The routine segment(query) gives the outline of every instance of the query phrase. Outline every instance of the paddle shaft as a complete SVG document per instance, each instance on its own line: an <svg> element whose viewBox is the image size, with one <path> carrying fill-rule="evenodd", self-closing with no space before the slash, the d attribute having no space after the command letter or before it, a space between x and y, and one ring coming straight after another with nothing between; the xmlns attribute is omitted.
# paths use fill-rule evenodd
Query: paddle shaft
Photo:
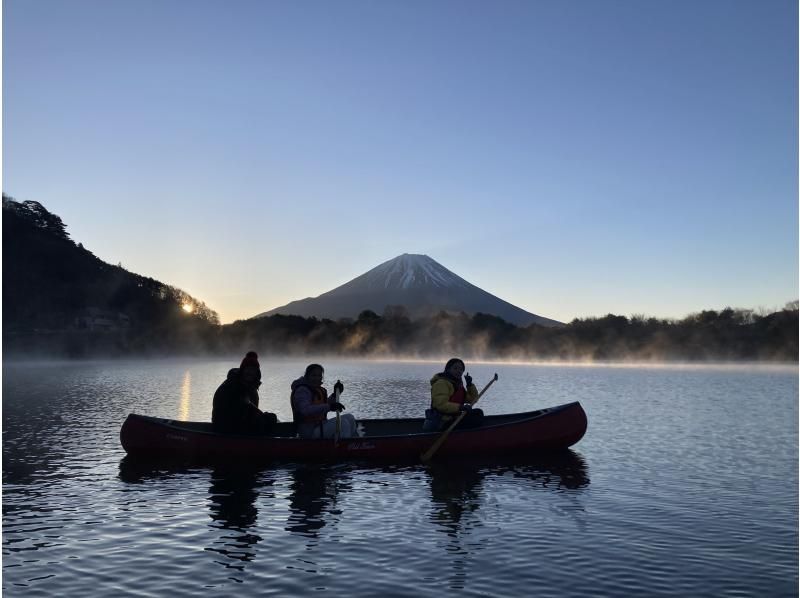
<svg viewBox="0 0 800 598"><path fill-rule="evenodd" d="M439 448L445 441L451 432L460 422L465 416L467 412L463 410L453 422L442 434L426 452L421 455L422 462L426 462L430 460ZM479 394L475 401L472 405L476 404L478 401L489 388L498 378L496 372L492 379Z"/></svg>
<svg viewBox="0 0 800 598"><path fill-rule="evenodd" d="M336 426L335 433L334 444L337 445L339 441L341 430L340 412L338 408L336 411ZM336 403L339 403L340 391L339 393L338 382L339 382L337 379L337 386L335 386L335 399Z"/></svg>

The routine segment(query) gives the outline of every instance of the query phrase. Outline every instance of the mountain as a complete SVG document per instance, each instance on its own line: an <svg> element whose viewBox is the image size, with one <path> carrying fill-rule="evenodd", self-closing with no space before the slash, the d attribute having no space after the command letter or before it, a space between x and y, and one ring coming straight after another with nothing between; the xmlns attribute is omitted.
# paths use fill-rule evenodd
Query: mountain
<svg viewBox="0 0 800 598"><path fill-rule="evenodd" d="M426 255L404 254L383 263L347 283L316 297L299 300L257 315L256 318L278 314L335 319L357 317L363 310L371 310L381 315L388 306L404 306L412 319L433 315L441 311L454 312L464 312L470 315L479 312L497 316L517 326L536 324L543 326L560 326L560 322L531 313L513 305L483 290L460 277Z"/></svg>

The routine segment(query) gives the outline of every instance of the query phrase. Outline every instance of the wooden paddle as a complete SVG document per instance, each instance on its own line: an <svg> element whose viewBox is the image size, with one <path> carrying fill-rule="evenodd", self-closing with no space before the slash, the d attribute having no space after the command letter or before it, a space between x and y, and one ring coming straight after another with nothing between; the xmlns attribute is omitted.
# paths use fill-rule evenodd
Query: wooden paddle
<svg viewBox="0 0 800 598"><path fill-rule="evenodd" d="M338 408L336 411L336 424L334 442L334 446L337 446L340 438L341 428L340 411ZM335 393L335 400L338 404L340 395L339 386L340 382L339 379L334 387Z"/></svg>
<svg viewBox="0 0 800 598"><path fill-rule="evenodd" d="M453 422L441 435L427 451L421 454L421 460L424 462L428 462L447 438L452 430L457 426L466 414L466 411L462 411ZM493 383L498 380L498 376L496 372L492 379L483 389L479 394L476 400L472 405L478 402L478 401Z"/></svg>

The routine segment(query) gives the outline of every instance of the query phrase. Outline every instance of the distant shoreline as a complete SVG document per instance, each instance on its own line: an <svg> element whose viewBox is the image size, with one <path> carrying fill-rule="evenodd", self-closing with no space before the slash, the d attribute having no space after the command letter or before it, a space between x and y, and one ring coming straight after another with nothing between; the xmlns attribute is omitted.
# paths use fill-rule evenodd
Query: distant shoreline
<svg viewBox="0 0 800 598"><path fill-rule="evenodd" d="M672 370L715 369L723 370L748 368L761 369L800 370L800 362L785 360L657 360L648 361L636 360L581 360L541 359L531 360L509 359L505 360L476 357L467 357L469 364L475 366L533 367L619 368L666 369ZM231 368L241 359L241 353L219 354L165 354L119 355L111 357L88 356L74 357L40 354L10 354L3 352L2 359L3 365L48 364L59 365L99 363L145 362L178 362L195 361L199 362L224 361L232 363ZM260 355L262 362L288 362L321 359L328 361L355 361L443 365L450 355L434 357L392 356L363 356L311 353L307 354L279 355L262 352Z"/></svg>

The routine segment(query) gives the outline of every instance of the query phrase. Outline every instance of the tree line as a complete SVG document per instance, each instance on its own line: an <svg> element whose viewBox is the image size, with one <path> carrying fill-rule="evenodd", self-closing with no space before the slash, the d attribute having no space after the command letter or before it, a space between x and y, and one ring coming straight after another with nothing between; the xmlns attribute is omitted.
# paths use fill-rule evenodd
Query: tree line
<svg viewBox="0 0 800 598"><path fill-rule="evenodd" d="M277 315L220 325L199 319L185 318L180 326L177 319L147 331L85 334L66 333L48 337L47 352L68 357L240 355L251 349L265 356L338 356L358 358L438 358L456 354L465 359L509 360L614 361L798 361L798 312L796 303L776 312L762 315L743 309L708 310L677 320L609 315L598 318L577 319L561 327L517 327L495 316L479 313L475 315L442 313L429 318L414 320L396 313L380 315L366 310L355 319L334 320Z"/></svg>
<svg viewBox="0 0 800 598"><path fill-rule="evenodd" d="M529 326L524 328L515 326L495 316L480 313L472 315L442 312L431 318L411 320L396 306L381 315L365 310L354 320L331 320L279 315L237 322L220 328L214 352L237 353L249 347L280 355L325 354L358 357L405 357L434 358L446 355L459 355L466 359L529 360L625 360L648 361L745 360L798 361L798 310L795 302L776 312L762 315L746 309L708 310L677 320L609 315L598 318L575 319L567 325L556 327Z"/></svg>

